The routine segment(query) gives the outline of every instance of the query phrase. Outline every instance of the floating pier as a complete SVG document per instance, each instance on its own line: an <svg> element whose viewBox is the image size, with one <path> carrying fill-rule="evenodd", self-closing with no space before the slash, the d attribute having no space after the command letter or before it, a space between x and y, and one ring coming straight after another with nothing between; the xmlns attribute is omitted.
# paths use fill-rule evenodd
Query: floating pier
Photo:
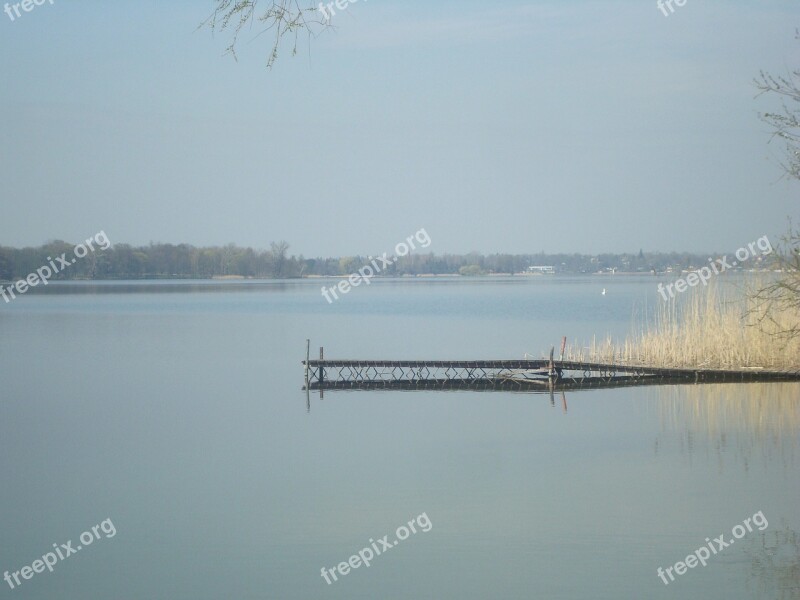
<svg viewBox="0 0 800 600"><path fill-rule="evenodd" d="M387 389L420 390L472 389L479 390L559 390L665 384L778 381L800 381L800 371L786 371L759 369L719 369L650 367L639 365L554 360L552 349L549 359L465 360L375 360L325 359L322 347L319 360L310 359L308 345L306 359L303 363L305 371L305 390Z"/></svg>

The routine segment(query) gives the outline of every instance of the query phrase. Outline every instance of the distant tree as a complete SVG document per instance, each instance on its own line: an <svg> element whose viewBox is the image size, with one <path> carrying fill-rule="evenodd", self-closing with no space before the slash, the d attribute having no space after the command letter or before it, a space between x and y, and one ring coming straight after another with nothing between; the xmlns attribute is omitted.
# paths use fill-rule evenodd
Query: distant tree
<svg viewBox="0 0 800 600"><path fill-rule="evenodd" d="M302 32L310 38L316 35L317 31L329 26L328 22L310 0L233 0L215 0L217 6L212 13L199 27L209 27L213 32L222 32L230 34L232 39L224 52L237 59L236 48L240 35L246 26L255 27L260 30L255 35L270 33L272 46L266 65L270 69L277 59L281 43L285 37L291 38L293 56L297 53L298 39Z"/></svg>
<svg viewBox="0 0 800 600"><path fill-rule="evenodd" d="M463 276L477 276L484 275L485 271L481 267L480 265L474 264L459 267L459 274Z"/></svg>
<svg viewBox="0 0 800 600"><path fill-rule="evenodd" d="M289 244L285 241L276 242L272 242L270 251L272 259L272 271L273 277L280 278L287 276L286 268L287 264L287 255Z"/></svg>
<svg viewBox="0 0 800 600"><path fill-rule="evenodd" d="M7 280L11 280L14 274L12 270L11 251L12 250L0 247L0 281Z"/></svg>
<svg viewBox="0 0 800 600"><path fill-rule="evenodd" d="M339 259L338 274L347 275L352 273L362 266L362 261L357 257L349 256L351 257L343 257Z"/></svg>

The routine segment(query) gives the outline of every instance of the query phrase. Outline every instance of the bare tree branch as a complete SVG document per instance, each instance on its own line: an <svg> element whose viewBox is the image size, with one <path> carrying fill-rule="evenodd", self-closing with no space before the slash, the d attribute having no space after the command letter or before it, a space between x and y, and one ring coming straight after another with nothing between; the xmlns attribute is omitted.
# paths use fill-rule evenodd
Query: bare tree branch
<svg viewBox="0 0 800 600"><path fill-rule="evenodd" d="M754 304L750 314L758 316L758 326L780 338L788 339L800 336L800 229L794 227L790 219L788 232L772 257L779 274L751 295ZM761 95L778 95L782 102L782 112L771 112L760 114L761 119L773 129L771 139L779 138L785 145L786 153L782 166L787 177L800 181L800 69L796 69L787 76L774 76L762 70L754 82ZM796 37L800 41L800 29Z"/></svg>
<svg viewBox="0 0 800 600"><path fill-rule="evenodd" d="M772 138L778 138L786 144L786 158L782 166L789 177L800 180L800 68L791 72L788 77L774 76L762 70L754 82L759 91L758 96L767 94L781 96L782 104L782 112L769 112L760 114L760 118L773 129ZM796 36L800 39L800 30ZM794 105L790 106L787 102Z"/></svg>
<svg viewBox="0 0 800 600"><path fill-rule="evenodd" d="M748 314L755 316L758 324L761 329L774 335L778 338L790 339L800 335L800 229L795 228L790 221L788 234L782 238L781 244L776 248L772 256L774 265L778 269L778 274L750 295L752 303Z"/></svg>
<svg viewBox="0 0 800 600"><path fill-rule="evenodd" d="M272 46L266 65L270 69L277 59L281 43L287 35L292 40L292 55L296 55L299 35L304 32L311 38L316 36L318 32L330 26L329 22L322 17L317 9L312 6L301 6L301 0L268 0L262 3L259 11L259 0L214 0L217 6L212 13L198 28L209 27L213 32L230 33L232 38L225 52L237 60L236 48L243 29L247 26L260 28L255 37L272 31Z"/></svg>

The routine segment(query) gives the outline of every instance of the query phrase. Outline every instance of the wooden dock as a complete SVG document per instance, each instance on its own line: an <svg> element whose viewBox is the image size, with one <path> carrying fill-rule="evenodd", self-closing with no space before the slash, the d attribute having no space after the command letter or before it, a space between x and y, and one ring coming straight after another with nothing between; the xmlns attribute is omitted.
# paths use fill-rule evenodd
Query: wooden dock
<svg viewBox="0 0 800 600"><path fill-rule="evenodd" d="M720 369L651 367L639 365L568 361L554 359L552 349L549 359L463 360L376 360L324 359L324 351L320 347L320 359L314 361L307 356L304 364L305 390L384 389L462 389L557 390L683 383L759 382L772 381L800 381L800 371L786 371L759 369Z"/></svg>

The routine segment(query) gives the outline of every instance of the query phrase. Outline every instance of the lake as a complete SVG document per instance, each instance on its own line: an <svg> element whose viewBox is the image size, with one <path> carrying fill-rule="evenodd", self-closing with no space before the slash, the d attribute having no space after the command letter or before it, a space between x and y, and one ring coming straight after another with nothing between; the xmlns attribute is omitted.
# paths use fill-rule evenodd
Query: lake
<svg viewBox="0 0 800 600"><path fill-rule="evenodd" d="M324 398L302 391L306 338L328 358L403 359L522 358L525 353L540 357L565 336L574 342L627 334L634 320L660 303L653 276L544 277L375 280L328 305L319 288L330 281L152 282L54 283L0 306L0 454L2 458L0 572L17 572L71 541L76 551L16 585L0 581L1 597L34 599L141 598L187 599L536 598L800 598L797 581L800 558L799 383L689 385L593 390L556 395L502 392L326 391ZM676 564L722 535L730 543L681 575ZM340 565L367 548L371 549L370 565ZM388 549L378 541L406 536ZM667 586L656 571L670 569Z"/></svg>

